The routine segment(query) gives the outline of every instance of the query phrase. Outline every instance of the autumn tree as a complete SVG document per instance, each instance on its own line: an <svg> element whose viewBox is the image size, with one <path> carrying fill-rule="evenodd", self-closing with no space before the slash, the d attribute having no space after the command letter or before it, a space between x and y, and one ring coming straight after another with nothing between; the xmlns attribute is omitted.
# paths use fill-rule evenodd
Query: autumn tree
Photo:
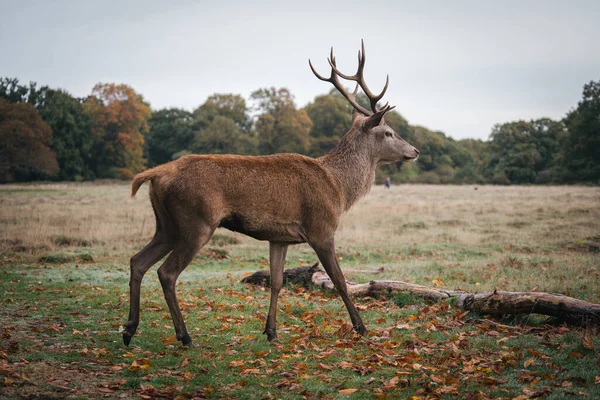
<svg viewBox="0 0 600 400"><path fill-rule="evenodd" d="M59 168L55 153L50 147L52 143L52 132L49 126L45 123L32 105L25 103L10 103L0 98L0 182L9 182L15 180L30 180L50 177L58 173Z"/></svg>
<svg viewBox="0 0 600 400"><path fill-rule="evenodd" d="M291 94L286 88L277 89L273 87L268 89L260 89L252 93L251 98L257 104L256 108L260 113L255 125L259 140L259 150L262 154L285 153L296 153L307 154L310 147L310 131L313 124L306 111L297 109Z"/></svg>
<svg viewBox="0 0 600 400"><path fill-rule="evenodd" d="M146 162L143 156L144 137L149 128L148 122L151 112L149 105L145 102L142 96L129 86L124 84L100 83L95 86L84 105L92 120L92 130L94 137L95 171L99 177L114 177L129 178L134 174L143 170Z"/></svg>

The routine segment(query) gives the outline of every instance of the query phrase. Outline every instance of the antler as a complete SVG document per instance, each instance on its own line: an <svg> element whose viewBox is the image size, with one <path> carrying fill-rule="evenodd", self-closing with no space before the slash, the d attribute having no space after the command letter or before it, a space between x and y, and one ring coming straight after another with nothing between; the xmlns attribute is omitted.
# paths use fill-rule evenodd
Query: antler
<svg viewBox="0 0 600 400"><path fill-rule="evenodd" d="M350 76L342 73L337 69L335 57L333 55L333 47L331 48L330 57L327 59L332 69L330 78L325 78L317 73L309 58L309 64L312 71L318 79L332 83L336 88L352 105L356 109L365 115L370 116L376 113L382 112L386 112L396 107L390 106L388 102L382 109L377 109L377 104L384 95L387 90L389 82L389 75L386 76L386 82L384 87L379 95L374 95L368 87L364 79L364 67L366 59L364 46L364 42L361 38L361 49L358 53L358 69L355 75ZM359 105L356 100L356 96L359 85L369 99L372 111L370 111ZM338 78L338 76L344 79L357 82L354 92L350 94L344 89Z"/></svg>

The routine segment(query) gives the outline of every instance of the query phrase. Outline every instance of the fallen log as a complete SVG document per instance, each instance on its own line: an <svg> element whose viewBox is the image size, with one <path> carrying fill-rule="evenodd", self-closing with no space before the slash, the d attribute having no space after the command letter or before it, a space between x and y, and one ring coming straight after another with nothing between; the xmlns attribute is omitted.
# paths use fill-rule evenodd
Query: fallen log
<svg viewBox="0 0 600 400"><path fill-rule="evenodd" d="M459 307L466 310L475 310L482 313L495 315L512 314L526 314L533 313L547 315L559 318L572 325L600 325L600 305L573 298L565 295L541 292L515 292L495 291L491 293L483 293L475 294L465 293L458 296L456 302Z"/></svg>
<svg viewBox="0 0 600 400"><path fill-rule="evenodd" d="M600 305L573 298L565 295L541 292L515 292L495 291L491 293L480 293L476 294L429 287L400 281L382 280L375 280L360 284L353 282L347 281L349 296L356 297L375 296L381 294L387 294L407 292L432 302L453 298L457 306L462 309L493 315L516 314L529 314L533 313L546 315L558 318L571 325L600 325ZM317 263L309 267L292 268L284 271L284 281L305 287L318 287L332 291L336 291L333 284L323 269ZM258 271L245 278L241 282L265 286L269 285L270 276L268 271ZM371 273L382 273L382 269L374 270L350 270L350 272Z"/></svg>
<svg viewBox="0 0 600 400"><path fill-rule="evenodd" d="M292 268L284 270L284 284L290 283L305 287L312 285L315 274L321 274L328 279L329 279L323 269L319 267L319 263L317 262L311 266ZM248 283L260 286L269 286L270 282L270 272L267 270L260 270L246 277L241 280L242 283ZM385 268L381 267L382 268L364 270L354 269L343 269L343 273L358 273L379 274L383 272Z"/></svg>

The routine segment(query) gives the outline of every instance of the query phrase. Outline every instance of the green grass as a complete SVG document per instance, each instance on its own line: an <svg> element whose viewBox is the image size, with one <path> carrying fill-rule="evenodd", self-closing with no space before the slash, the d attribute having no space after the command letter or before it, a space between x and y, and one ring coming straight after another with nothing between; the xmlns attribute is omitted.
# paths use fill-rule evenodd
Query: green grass
<svg viewBox="0 0 600 400"><path fill-rule="evenodd" d="M142 292L142 321L130 347L123 347L119 328L126 319L128 304L127 286L128 272L124 262L109 263L108 258L124 260L124 254L111 254L96 264L23 264L13 259L3 258L1 272L3 339L2 352L8 365L20 365L17 375L37 381L34 387L27 379L9 378L16 383L3 387L8 393L57 393L51 381L38 381L40 373L34 366L42 363L50 370L83 371L93 377L91 383L67 380L72 394L99 394L109 389L116 395L123 393L152 396L166 393L201 394L209 397L262 398L270 393L274 398L299 398L305 396L343 397L343 389L357 389L352 398L428 396L440 395L444 398L465 397L482 391L489 396L514 397L526 390L548 390L552 399L582 391L593 397L600 395L599 385L593 383L598 374L597 351L584 347L584 335L599 340L596 332L542 325L543 320L505 322L498 327L481 322L483 316L463 315L450 304L429 305L409 295L358 301L362 316L370 330L368 336L360 337L349 331L347 314L340 300L329 293L288 286L281 295L278 320L280 343L270 345L262 334L269 298L268 290L238 283L244 273L234 270L236 264L243 264L248 271L262 268L262 263L245 260L196 260L182 276L178 288L180 303L191 335L197 347L184 349L174 339L174 332L156 275L152 270L145 277ZM148 358L152 364L147 370L129 371L132 361ZM425 267L425 273L432 275L443 273L440 262ZM539 257L534 259L538 266L547 260ZM523 366L528 359L533 359L532 365ZM299 256L291 254L291 264Z"/></svg>

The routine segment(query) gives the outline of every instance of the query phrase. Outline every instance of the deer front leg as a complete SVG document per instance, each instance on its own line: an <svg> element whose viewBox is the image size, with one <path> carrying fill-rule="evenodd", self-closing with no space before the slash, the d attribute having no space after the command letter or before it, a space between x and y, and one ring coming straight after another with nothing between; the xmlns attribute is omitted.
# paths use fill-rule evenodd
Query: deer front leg
<svg viewBox="0 0 600 400"><path fill-rule="evenodd" d="M268 315L264 332L267 336L268 341L277 341L276 324L277 304L279 295L283 282L283 270L288 246L280 243L270 242L270 282L271 290L270 305Z"/></svg>
<svg viewBox="0 0 600 400"><path fill-rule="evenodd" d="M311 245L315 251L324 268L342 299L349 313L355 331L362 335L366 333L366 329L358 312L353 302L348 295L345 278L340 268L335 250L335 246L333 240L323 245Z"/></svg>

